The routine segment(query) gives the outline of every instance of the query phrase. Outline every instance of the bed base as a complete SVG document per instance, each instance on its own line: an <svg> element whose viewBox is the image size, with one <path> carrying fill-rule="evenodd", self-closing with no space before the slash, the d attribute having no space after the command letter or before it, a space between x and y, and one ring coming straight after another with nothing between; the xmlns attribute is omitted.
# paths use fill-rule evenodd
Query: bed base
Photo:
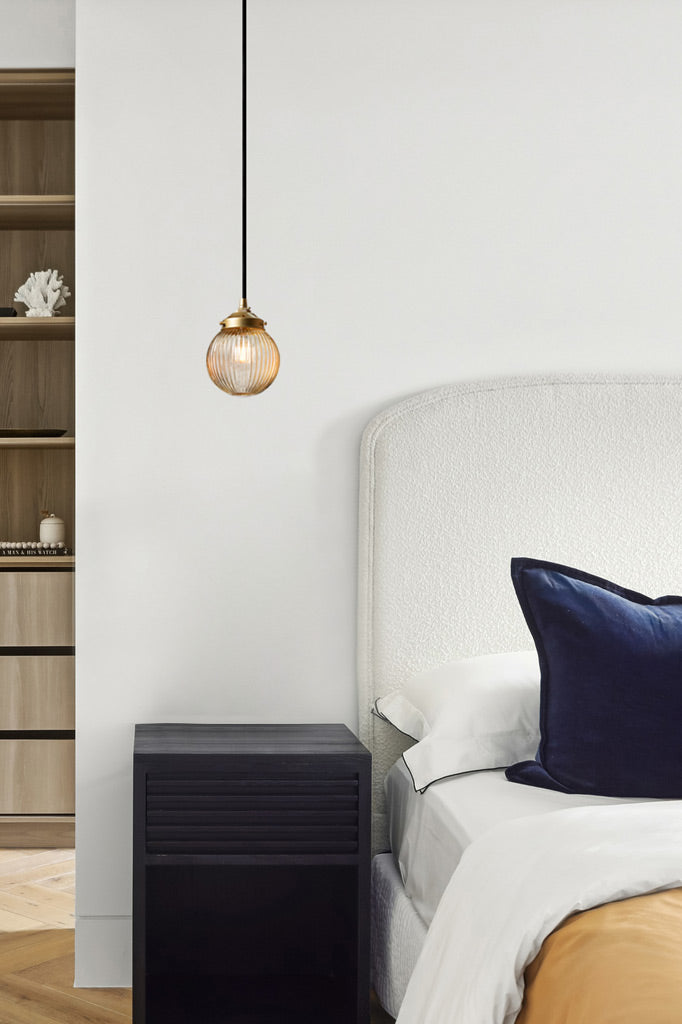
<svg viewBox="0 0 682 1024"><path fill-rule="evenodd" d="M372 985L382 1007L393 1017L397 1017L410 978L425 940L427 929L406 893L392 854L378 854L372 861L371 886L372 950L371 971Z"/></svg>

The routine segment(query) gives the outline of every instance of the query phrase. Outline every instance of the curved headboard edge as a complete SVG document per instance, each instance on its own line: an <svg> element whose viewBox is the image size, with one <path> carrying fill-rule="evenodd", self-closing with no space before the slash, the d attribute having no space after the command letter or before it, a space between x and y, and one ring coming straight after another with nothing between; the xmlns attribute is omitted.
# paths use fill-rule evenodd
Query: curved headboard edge
<svg viewBox="0 0 682 1024"><path fill-rule="evenodd" d="M495 393L516 391L521 395L531 396L532 390L556 386L560 389L586 388L619 390L624 387L641 390L643 386L653 385L657 388L672 388L682 394L682 377L649 375L586 375L558 374L545 376L520 376L451 384L418 393L384 409L369 422L362 435L360 462L358 557L357 679L358 687L360 740L372 751L375 765L374 808L375 849L386 849L386 823L383 805L383 779L387 770L407 745L391 727L370 713L374 701L391 687L377 686L375 667L375 610L376 568L375 561L377 494L376 461L378 448L392 428L440 403L451 403L454 411L460 399L477 394L489 393L492 400ZM517 553L534 554L533 550Z"/></svg>

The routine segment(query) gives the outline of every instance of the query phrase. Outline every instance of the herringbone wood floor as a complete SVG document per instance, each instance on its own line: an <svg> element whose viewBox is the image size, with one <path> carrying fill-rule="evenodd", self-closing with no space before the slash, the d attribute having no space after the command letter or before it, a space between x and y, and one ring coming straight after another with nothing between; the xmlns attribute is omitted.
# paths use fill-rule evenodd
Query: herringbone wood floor
<svg viewBox="0 0 682 1024"><path fill-rule="evenodd" d="M128 1024L131 1020L131 994L129 989L74 989L74 850L0 850L0 1024ZM372 1024L385 1024L393 1020L372 1000Z"/></svg>
<svg viewBox="0 0 682 1024"><path fill-rule="evenodd" d="M131 1020L131 998L129 989L73 989L74 903L74 850L2 850L0 856L0 1024L128 1024Z"/></svg>

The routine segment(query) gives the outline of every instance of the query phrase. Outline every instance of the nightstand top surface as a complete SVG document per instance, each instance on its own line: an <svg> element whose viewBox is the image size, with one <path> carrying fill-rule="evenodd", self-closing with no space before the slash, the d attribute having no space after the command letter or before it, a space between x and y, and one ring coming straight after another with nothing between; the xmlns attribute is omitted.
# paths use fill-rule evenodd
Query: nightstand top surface
<svg viewBox="0 0 682 1024"><path fill-rule="evenodd" d="M135 754L139 756L160 755L235 755L246 754L282 756L288 754L302 756L321 754L346 756L351 755L369 757L369 753L349 729L343 724L156 724L137 724L135 728Z"/></svg>

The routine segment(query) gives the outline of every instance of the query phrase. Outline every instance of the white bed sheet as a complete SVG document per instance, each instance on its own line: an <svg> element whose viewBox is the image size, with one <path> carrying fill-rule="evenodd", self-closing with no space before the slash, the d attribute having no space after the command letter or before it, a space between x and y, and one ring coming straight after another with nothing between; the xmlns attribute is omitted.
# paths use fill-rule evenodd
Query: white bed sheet
<svg viewBox="0 0 682 1024"><path fill-rule="evenodd" d="M651 802L646 800L566 794L508 782L503 769L464 774L434 783L423 793L416 792L405 764L401 757L387 774L385 785L389 820L391 848L407 894L424 923L430 925L441 897L466 848L477 838L501 822L570 808L614 804Z"/></svg>

